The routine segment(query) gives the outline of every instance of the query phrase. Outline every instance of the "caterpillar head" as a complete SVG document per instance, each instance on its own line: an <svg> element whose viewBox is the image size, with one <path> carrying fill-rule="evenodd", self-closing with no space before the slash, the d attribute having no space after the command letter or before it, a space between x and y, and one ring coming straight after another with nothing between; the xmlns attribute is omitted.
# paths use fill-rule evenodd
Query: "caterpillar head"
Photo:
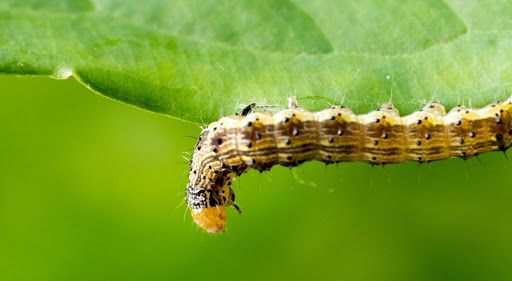
<svg viewBox="0 0 512 281"><path fill-rule="evenodd" d="M194 222L203 229L210 233L222 232L225 228L226 224L226 212L225 207L221 205L221 206L210 207L197 209L191 209L191 212Z"/></svg>
<svg viewBox="0 0 512 281"><path fill-rule="evenodd" d="M190 187L187 187L187 201L188 205L191 209L191 212L194 222L203 229L211 233L220 232L224 230L226 225L226 213L225 206L233 205L238 211L240 211L238 207L234 202L235 197L233 191L229 185L225 185L217 189L206 189Z"/></svg>

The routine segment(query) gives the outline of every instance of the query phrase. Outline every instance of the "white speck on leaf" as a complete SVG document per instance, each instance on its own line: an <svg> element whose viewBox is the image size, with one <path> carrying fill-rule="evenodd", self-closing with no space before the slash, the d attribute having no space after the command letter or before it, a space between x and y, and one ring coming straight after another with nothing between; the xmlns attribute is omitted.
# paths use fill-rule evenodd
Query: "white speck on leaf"
<svg viewBox="0 0 512 281"><path fill-rule="evenodd" d="M73 70L69 68L64 67L60 67L54 72L53 77L53 78L58 79L66 79L73 75Z"/></svg>

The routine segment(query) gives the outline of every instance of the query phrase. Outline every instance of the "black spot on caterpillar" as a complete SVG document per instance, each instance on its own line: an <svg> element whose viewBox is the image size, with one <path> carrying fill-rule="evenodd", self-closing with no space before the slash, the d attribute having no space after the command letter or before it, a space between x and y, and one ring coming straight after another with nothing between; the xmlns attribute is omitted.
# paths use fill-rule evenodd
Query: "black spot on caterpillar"
<svg viewBox="0 0 512 281"><path fill-rule="evenodd" d="M442 104L433 102L426 105L423 109L405 117L400 117L398 112L392 105L386 104L379 109L363 115L356 115L349 109L337 106L318 112L313 113L298 107L295 98L291 97L288 109L274 114L267 112L250 112L254 107L253 103L239 115L224 117L203 130L194 150L186 193L187 202L195 222L204 229L210 232L222 231L225 227L226 221L225 206L233 206L239 210L231 186L232 179L252 168L261 171L269 170L274 164L292 167L309 160L316 160L327 163L333 163L345 161L363 161L374 165L413 161L426 162L454 157L466 159L485 152L500 150L505 151L512 144L512 98L502 103L495 103L480 109L466 109L461 106L455 107L447 115Z"/></svg>

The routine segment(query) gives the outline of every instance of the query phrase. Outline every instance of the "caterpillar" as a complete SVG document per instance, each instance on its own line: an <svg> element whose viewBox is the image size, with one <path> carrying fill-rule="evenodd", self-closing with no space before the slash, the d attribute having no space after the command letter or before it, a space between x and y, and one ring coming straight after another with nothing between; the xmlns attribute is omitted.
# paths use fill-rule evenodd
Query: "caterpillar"
<svg viewBox="0 0 512 281"><path fill-rule="evenodd" d="M342 106L335 106L319 112L310 112L297 106L296 97L290 97L288 108L277 113L263 112L250 113L255 104L250 105L239 115L224 117L203 129L194 148L194 152L190 164L189 179L186 189L186 200L195 223L208 232L222 232L226 226L226 215L225 206L233 206L239 211L231 185L233 179L252 168L261 171L268 170L276 164L292 167L309 160L316 160L326 163L333 163L345 161L363 161L375 165L380 165L410 161L427 162L454 157L466 159L488 151L506 150L512 144L512 97L504 102L497 102L480 109L473 109L457 106L446 113L444 106L436 102L427 103L423 109L401 118L398 111L392 104L385 104L376 110L362 115L356 115L349 109Z"/></svg>

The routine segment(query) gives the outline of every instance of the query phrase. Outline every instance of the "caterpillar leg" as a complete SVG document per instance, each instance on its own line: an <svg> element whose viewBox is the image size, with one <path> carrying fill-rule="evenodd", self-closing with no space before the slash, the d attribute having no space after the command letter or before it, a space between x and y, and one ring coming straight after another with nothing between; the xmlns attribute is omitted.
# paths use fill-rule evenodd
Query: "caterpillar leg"
<svg viewBox="0 0 512 281"><path fill-rule="evenodd" d="M256 103L252 103L243 108L240 114L238 115L245 116L246 116L252 112L256 105Z"/></svg>
<svg viewBox="0 0 512 281"><path fill-rule="evenodd" d="M243 213L242 212L240 208L237 204L233 203L232 205L239 214Z"/></svg>
<svg viewBox="0 0 512 281"><path fill-rule="evenodd" d="M236 115L246 116L253 112L255 108L263 108L261 109L272 107L278 107L280 106L272 105L258 105L257 107L256 103L251 103L244 107L240 113L236 113ZM289 96L288 99L288 108L290 109L297 108L298 106L298 104L297 100L295 96Z"/></svg>

